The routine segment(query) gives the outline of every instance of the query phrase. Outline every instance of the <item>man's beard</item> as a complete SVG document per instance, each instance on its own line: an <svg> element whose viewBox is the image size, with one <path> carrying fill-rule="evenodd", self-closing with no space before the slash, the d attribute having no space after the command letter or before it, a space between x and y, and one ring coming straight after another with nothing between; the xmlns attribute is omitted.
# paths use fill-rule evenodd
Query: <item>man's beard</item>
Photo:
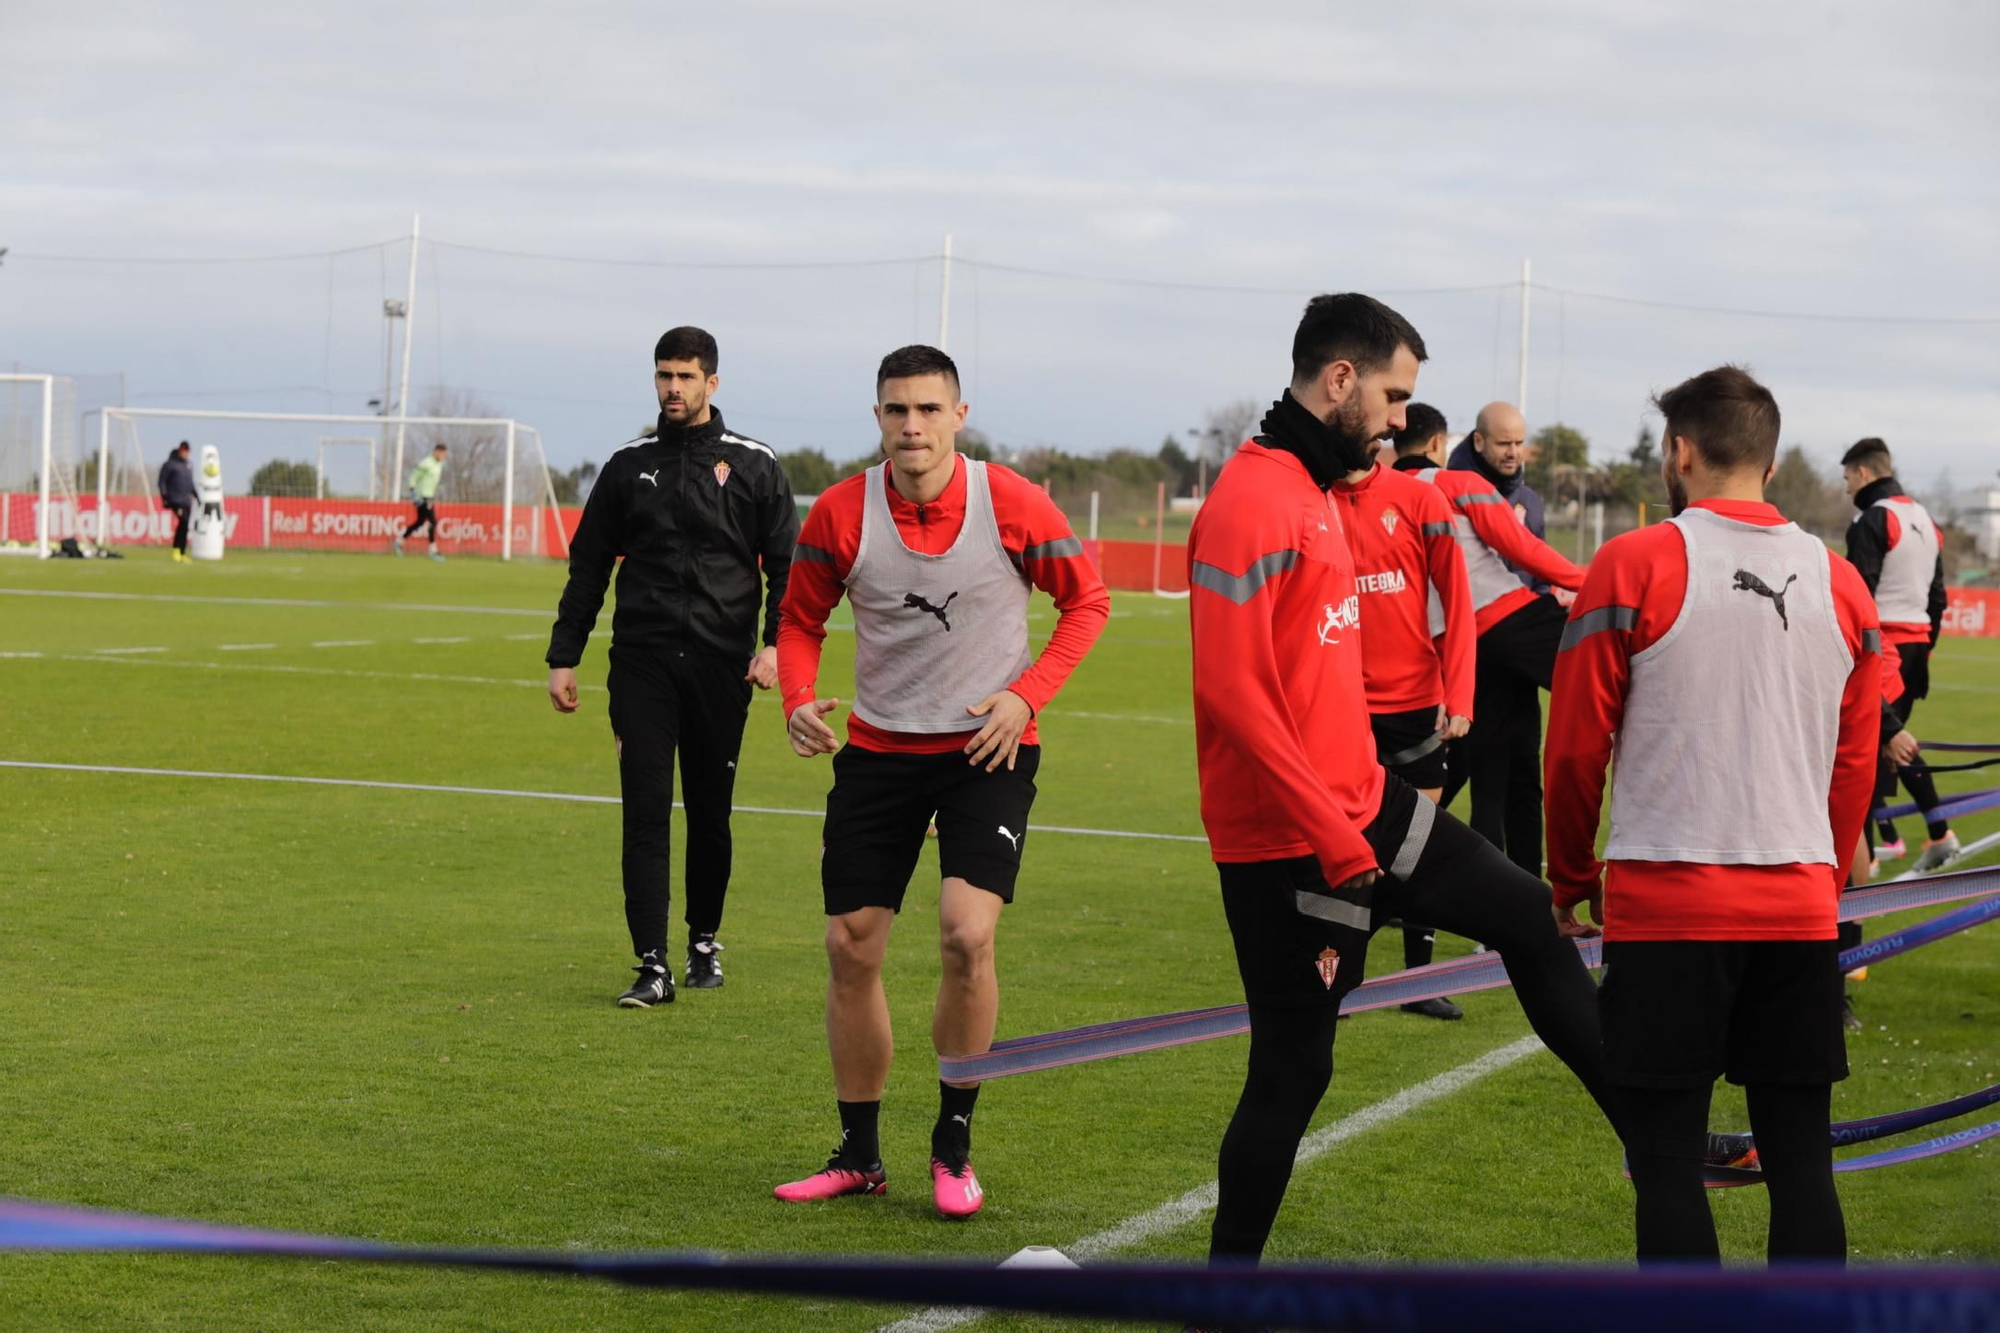
<svg viewBox="0 0 2000 1333"><path fill-rule="evenodd" d="M1325 423L1334 444L1338 462L1347 473L1364 470L1372 463L1373 447L1376 438L1366 428L1366 411L1356 394L1350 397L1335 408L1333 415Z"/></svg>
<svg viewBox="0 0 2000 1333"><path fill-rule="evenodd" d="M1667 493L1672 516L1678 517L1687 507L1689 503L1687 493L1677 474L1669 465L1662 468L1662 477Z"/></svg>
<svg viewBox="0 0 2000 1333"><path fill-rule="evenodd" d="M661 406L663 413L673 414L678 413L688 418L698 415L706 405L706 399L696 400L684 396L677 402L662 401Z"/></svg>

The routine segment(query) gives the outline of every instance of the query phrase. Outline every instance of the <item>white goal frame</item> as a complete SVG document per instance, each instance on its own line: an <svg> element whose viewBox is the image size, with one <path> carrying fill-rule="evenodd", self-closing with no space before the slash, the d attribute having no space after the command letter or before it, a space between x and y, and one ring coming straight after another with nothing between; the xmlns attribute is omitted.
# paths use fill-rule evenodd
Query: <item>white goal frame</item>
<svg viewBox="0 0 2000 1333"><path fill-rule="evenodd" d="M542 465L543 495L531 504L537 509L545 501L554 518L559 510L538 430L511 418L491 418L340 414L272 413L174 408L105 407L100 418L98 507L101 532L108 518L109 502L106 481L109 471L111 421L117 420L163 419L284 422L336 425L395 426L460 426L504 428L506 441L502 501L501 560L513 559L514 478L520 434L534 435ZM566 557L569 547L560 521L554 523L555 535ZM50 377L16 376L20 379L46 379ZM46 524L47 506L45 497L42 521ZM46 498L47 476L45 469L43 483Z"/></svg>
<svg viewBox="0 0 2000 1333"><path fill-rule="evenodd" d="M318 439L315 469L315 499L325 499L325 463L328 446L364 446L368 456L368 490L365 498L372 503L378 499L379 482L377 453L379 440L375 435L361 436L322 436Z"/></svg>
<svg viewBox="0 0 2000 1333"><path fill-rule="evenodd" d="M39 501L35 537L32 548L16 548L11 551L0 545L0 553L32 556L42 559L50 558L49 537L52 491L54 420L54 388L57 376L45 374L0 373L0 383L41 384L40 465L38 469Z"/></svg>

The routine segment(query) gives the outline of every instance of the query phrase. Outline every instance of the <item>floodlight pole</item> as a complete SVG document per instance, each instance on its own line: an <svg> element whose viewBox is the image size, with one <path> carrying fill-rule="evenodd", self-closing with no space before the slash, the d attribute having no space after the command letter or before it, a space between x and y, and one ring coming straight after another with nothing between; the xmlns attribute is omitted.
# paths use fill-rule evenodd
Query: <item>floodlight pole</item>
<svg viewBox="0 0 2000 1333"><path fill-rule="evenodd" d="M939 320L938 350L948 351L949 312L953 238L948 231L944 236L941 269L940 313Z"/></svg>
<svg viewBox="0 0 2000 1333"><path fill-rule="evenodd" d="M408 415L407 396L409 383L414 326L414 301L417 282L420 224L420 214L413 214L406 296L402 313L404 332L402 349L400 381L394 410L398 416ZM399 420L394 454L395 466L393 488L401 487L404 456L405 426Z"/></svg>
<svg viewBox="0 0 2000 1333"><path fill-rule="evenodd" d="M1525 420L1527 411L1530 317L1530 260L1524 257L1522 264L1520 287L1520 310L1517 399L1515 406Z"/></svg>
<svg viewBox="0 0 2000 1333"><path fill-rule="evenodd" d="M506 469L503 482L502 545L502 561L511 561L513 538L512 522L514 507L514 476L517 441L517 423L510 419L506 426Z"/></svg>
<svg viewBox="0 0 2000 1333"><path fill-rule="evenodd" d="M98 521L96 542L100 549L107 546L108 502L109 443L110 439L109 414L99 410L100 432L97 505Z"/></svg>

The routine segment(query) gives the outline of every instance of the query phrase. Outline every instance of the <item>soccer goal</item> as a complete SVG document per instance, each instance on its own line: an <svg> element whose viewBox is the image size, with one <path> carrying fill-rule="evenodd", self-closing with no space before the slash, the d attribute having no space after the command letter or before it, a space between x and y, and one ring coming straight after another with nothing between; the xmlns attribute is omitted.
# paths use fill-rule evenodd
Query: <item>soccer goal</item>
<svg viewBox="0 0 2000 1333"><path fill-rule="evenodd" d="M46 558L61 539L75 535L75 499L78 479L75 450L75 400L73 384L67 377L47 374L0 373L0 554Z"/></svg>
<svg viewBox="0 0 2000 1333"><path fill-rule="evenodd" d="M445 555L566 556L575 515L559 508L538 430L510 418L242 412L151 407L103 409L97 448L101 457L139 462L107 471L126 482L100 496L101 531L126 544L157 544L171 539L171 519L160 513L154 495L129 483L136 474L149 489L150 475L181 442L218 448L223 466L226 538L231 547L387 553L416 515L407 498L416 463L444 446L444 465L434 504L439 548Z"/></svg>

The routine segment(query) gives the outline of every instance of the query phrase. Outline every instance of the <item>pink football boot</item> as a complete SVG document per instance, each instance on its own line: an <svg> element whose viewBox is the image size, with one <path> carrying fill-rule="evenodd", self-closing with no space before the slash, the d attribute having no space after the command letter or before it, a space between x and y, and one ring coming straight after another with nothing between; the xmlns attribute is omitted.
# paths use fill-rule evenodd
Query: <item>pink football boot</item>
<svg viewBox="0 0 2000 1333"><path fill-rule="evenodd" d="M950 1164L933 1156L931 1163L935 1204L940 1214L947 1219L964 1219L976 1214L982 1208L984 1193L967 1158L957 1157Z"/></svg>
<svg viewBox="0 0 2000 1333"><path fill-rule="evenodd" d="M852 1195L878 1195L886 1193L886 1176L880 1161L866 1167L855 1167L836 1154L828 1162L825 1168L803 1179L774 1187L773 1194L779 1200L789 1202L810 1202Z"/></svg>

